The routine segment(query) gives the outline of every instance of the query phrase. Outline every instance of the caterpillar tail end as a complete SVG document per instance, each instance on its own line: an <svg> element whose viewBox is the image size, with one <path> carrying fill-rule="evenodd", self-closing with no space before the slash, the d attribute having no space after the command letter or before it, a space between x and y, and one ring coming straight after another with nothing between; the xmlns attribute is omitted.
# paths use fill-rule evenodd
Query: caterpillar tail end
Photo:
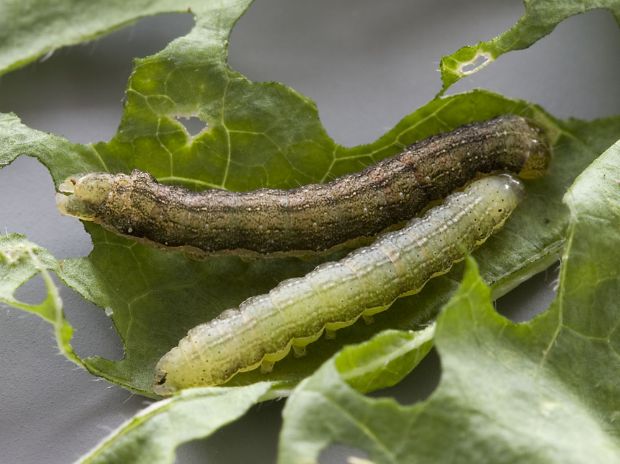
<svg viewBox="0 0 620 464"><path fill-rule="evenodd" d="M528 180L540 178L545 175L549 167L552 157L552 150L547 136L544 129L531 121L527 121L532 132L528 145L529 152L525 161L518 175L522 179Z"/></svg>

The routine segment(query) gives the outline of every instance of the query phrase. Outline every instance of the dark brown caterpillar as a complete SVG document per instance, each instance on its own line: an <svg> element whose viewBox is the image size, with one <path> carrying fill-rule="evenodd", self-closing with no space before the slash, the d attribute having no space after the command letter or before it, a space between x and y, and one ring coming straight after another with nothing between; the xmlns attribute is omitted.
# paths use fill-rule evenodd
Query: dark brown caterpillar
<svg viewBox="0 0 620 464"><path fill-rule="evenodd" d="M246 250L262 253L328 249L336 245L356 238L372 236L391 225L412 218L433 201L441 199L454 190L463 186L478 174L506 170L517 173L523 178L538 177L544 173L550 160L550 148L541 128L521 116L505 115L485 122L470 124L448 133L437 135L414 144L402 153L382 161L358 173L343 176L326 184L314 184L290 190L262 189L240 193L213 189L195 193L180 187L159 184L148 174L134 170L131 175L122 174L94 173L69 178L60 187L56 202L63 213L96 222L117 233L147 240L171 247L190 247L207 253L228 250Z"/></svg>

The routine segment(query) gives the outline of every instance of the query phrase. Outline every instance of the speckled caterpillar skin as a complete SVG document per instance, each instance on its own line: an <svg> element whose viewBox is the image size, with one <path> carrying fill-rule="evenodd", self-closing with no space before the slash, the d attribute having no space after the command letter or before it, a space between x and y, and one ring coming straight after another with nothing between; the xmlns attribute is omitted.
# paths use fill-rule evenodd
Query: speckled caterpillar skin
<svg viewBox="0 0 620 464"><path fill-rule="evenodd" d="M361 172L341 177L329 183L310 185L290 190L263 189L239 193L213 189L197 193L178 187L159 184L148 174L135 170L131 175L96 173L71 178L62 184L57 199L59 207L64 213L97 222L115 232L173 247L187 247L209 253L225 250L233 250L263 253L286 252L292 250L324 250L355 238L372 236L391 225L414 217L432 201L442 199L450 192L463 186L480 172L511 171L525 178L537 177L545 173L550 157L549 146L541 129L522 117L507 115L488 121L462 127L452 132L435 136L415 144L402 153L378 163Z"/></svg>
<svg viewBox="0 0 620 464"><path fill-rule="evenodd" d="M369 316L387 309L397 297L418 292L430 278L444 273L501 227L523 196L523 187L519 181L508 175L486 177L473 182L464 191L451 194L443 204L431 209L421 218L410 221L403 229L383 235L372 245L353 252L340 261L322 265L303 277L284 281L267 294L248 299L236 309L225 311L217 318L194 328L157 363L154 391L161 395L168 395L182 388L222 384L239 372L255 369L261 365L267 369L287 355L292 346L299 354L306 345L318 339L324 330L331 331L353 324L360 316Z"/></svg>

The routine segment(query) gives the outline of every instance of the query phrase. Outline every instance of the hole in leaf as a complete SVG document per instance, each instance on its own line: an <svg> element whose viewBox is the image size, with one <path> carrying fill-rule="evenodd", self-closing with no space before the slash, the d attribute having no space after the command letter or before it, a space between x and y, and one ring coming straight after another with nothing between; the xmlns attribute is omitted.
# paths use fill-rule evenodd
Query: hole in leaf
<svg viewBox="0 0 620 464"><path fill-rule="evenodd" d="M125 354L120 337L115 330L111 319L104 310L85 300L77 293L61 284L58 278L52 274L53 279L60 292L66 317L74 329L74 336L71 343L76 352L80 357L101 356L111 360L121 360ZM15 299L31 305L37 305L43 302L48 294L43 278L38 274L15 291Z"/></svg>
<svg viewBox="0 0 620 464"><path fill-rule="evenodd" d="M120 338L114 329L111 319L100 308L85 300L74 291L63 286L56 276L52 274L52 278L59 289L63 305L63 309L68 320L75 330L71 343L78 355L83 358L95 355L104 357L113 360L123 359L124 351ZM39 273L16 290L14 296L19 301L32 305L37 305L43 302L47 296L47 289L42 277Z"/></svg>
<svg viewBox="0 0 620 464"><path fill-rule="evenodd" d="M177 449L176 462L186 464L212 462L220 464L255 463L272 463L277 461L277 449L278 437L282 423L281 414L285 401L270 401L255 405L240 419L220 429L206 440L197 440L184 444Z"/></svg>
<svg viewBox="0 0 620 464"><path fill-rule="evenodd" d="M85 300L81 295L69 288L62 286L60 289L65 313L67 318L75 330L72 344L76 352L80 357L99 356L112 360L121 360L124 355L124 348L121 340L113 325L113 321L108 314L109 310L103 309Z"/></svg>
<svg viewBox="0 0 620 464"><path fill-rule="evenodd" d="M77 219L61 215L55 204L55 188L48 172L43 165L33 158L27 157L20 157L10 165L0 170L0 219L0 233L18 232L26 235L29 240L49 250L55 258L61 258L87 255L92 248L92 243L82 224Z"/></svg>
<svg viewBox="0 0 620 464"><path fill-rule="evenodd" d="M617 77L620 71L620 29L610 11L602 9L571 17L559 24L553 32L525 50L505 54L482 72L461 81L451 88L450 93L459 93L475 88L484 88L516 98L538 103L557 118L575 117L589 119L617 115L620 98L620 88L617 84Z"/></svg>
<svg viewBox="0 0 620 464"><path fill-rule="evenodd" d="M419 363L417 367L398 384L389 388L376 391L369 394L370 397L380 398L381 397L389 397L394 398L402 404L412 404L426 400L438 386L441 378L441 366L440 359L435 349L432 349L424 359Z"/></svg>
<svg viewBox="0 0 620 464"><path fill-rule="evenodd" d="M84 143L110 139L116 132L122 112L122 102L134 59L150 55L162 49L173 39L186 34L193 25L193 16L189 14L165 14L141 19L136 23L89 43L63 48L36 62L2 77L0 89L0 112L16 112L24 123L33 128L62 135L75 142Z"/></svg>
<svg viewBox="0 0 620 464"><path fill-rule="evenodd" d="M175 119L184 126L190 136L194 137L198 135L207 129L207 123L201 120L199 117L195 116L186 117L182 116L179 116Z"/></svg>
<svg viewBox="0 0 620 464"><path fill-rule="evenodd" d="M354 447L337 443L333 443L321 451L318 461L322 464L333 464L337 463L348 464L360 464L369 462L367 453Z"/></svg>
<svg viewBox="0 0 620 464"><path fill-rule="evenodd" d="M28 157L21 157L0 171L0 213L2 233L13 232L23 233L33 242L49 250L56 258L85 256L92 250L92 243L82 224L76 219L61 215L57 209L54 198L55 190L48 171L35 159ZM101 310L61 284L53 273L53 278L60 289L64 308L76 330L73 343L77 353L81 356L95 354L114 359L122 359L123 351L119 337L113 329L111 319ZM16 290L15 297L28 304L39 304L46 298L47 292L42 277L38 275Z"/></svg>
<svg viewBox="0 0 620 464"><path fill-rule="evenodd" d="M14 298L24 303L31 305L37 305L43 302L47 296L47 291L42 275L38 274L32 278L17 289L14 293Z"/></svg>
<svg viewBox="0 0 620 464"><path fill-rule="evenodd" d="M273 0L262 2L255 2L233 30L230 43L230 65L256 81L281 81L316 101L322 122L337 142L348 145L371 142L397 123L401 118L427 102L439 91L441 84L437 69L439 57L468 43L473 43L495 36L513 24L524 11L521 2L496 1L456 2L449 0L393 0L389 2L361 2L357 0L317 0L310 2L283 0Z"/></svg>
<svg viewBox="0 0 620 464"><path fill-rule="evenodd" d="M483 67L487 65L492 59L488 54L480 52L474 59L468 63L461 65L460 70L462 74L467 75L473 73Z"/></svg>
<svg viewBox="0 0 620 464"><path fill-rule="evenodd" d="M522 322L527 321L547 309L555 297L559 270L559 263L552 266L548 269L534 276L517 287L507 294L497 300L495 305L498 312L509 319L514 322Z"/></svg>

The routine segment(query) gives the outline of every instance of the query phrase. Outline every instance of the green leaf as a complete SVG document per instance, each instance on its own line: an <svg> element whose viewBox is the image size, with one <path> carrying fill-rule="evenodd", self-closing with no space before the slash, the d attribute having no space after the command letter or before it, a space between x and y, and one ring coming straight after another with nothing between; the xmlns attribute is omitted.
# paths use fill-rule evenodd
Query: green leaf
<svg viewBox="0 0 620 464"><path fill-rule="evenodd" d="M418 331L408 331L386 330L378 334L366 343L344 347L339 353L335 361L337 367L343 374L343 379L353 388L360 392L369 392L395 385L401 381L408 373L416 367L432 348L435 331L435 323Z"/></svg>
<svg viewBox="0 0 620 464"><path fill-rule="evenodd" d="M0 75L22 66L58 48L91 40L135 21L141 17L169 11L186 11L187 5L174 0L134 0L130 2L115 0L62 0L54 1L53 6L47 0L4 0L0 5Z"/></svg>
<svg viewBox="0 0 620 464"><path fill-rule="evenodd" d="M231 28L251 2L219 0L193 6L197 24L187 36L177 39L157 55L138 60L130 80L123 116L117 135L109 142L83 146L27 128L11 115L0 116L0 163L7 164L21 154L35 156L51 170L56 186L69 175L91 171L129 171L135 167L152 173L162 181L180 183L195 188L214 186L243 191L265 186L282 188L326 180L361 168L396 153L417 140L472 122L505 113L517 113L536 119L548 129L555 145L555 158L548 177L528 184L528 198L506 227L476 254L484 278L499 296L557 259L569 215L560 200L565 190L582 169L615 138L620 129L620 117L590 122L576 121L565 123L554 119L537 106L482 91L436 99L409 115L373 144L349 148L337 145L325 132L313 101L278 83L253 83L227 66L226 45ZM114 383L150 396L154 364L192 327L211 318L251 296L264 293L284 279L305 274L320 262L339 256L247 260L229 255L195 262L178 253L168 253L112 235L94 224L86 225L95 246L89 257L63 261L58 273L63 281L110 314L125 347L125 358L118 362L96 357L84 360L88 368ZM230 385L242 385L262 380L284 381L293 386L346 344L366 340L384 328L413 329L428 321L456 287L459 269L431 283L420 295L400 300L370 328L360 324L341 332L336 340L323 340L311 346L304 360L286 359L268 376L252 372L235 377ZM196 115L206 123L206 129L192 138L176 117ZM584 138L595 130L597 137Z"/></svg>
<svg viewBox="0 0 620 464"><path fill-rule="evenodd" d="M219 428L241 416L253 404L277 395L277 391L269 392L270 385L264 381L243 387L197 388L184 390L174 397L153 404L122 425L80 461L84 463L128 462L137 463L165 463L174 462L174 452L177 447L189 441L206 437ZM362 345L343 349L337 360L346 372L346 381L362 392L393 385L402 379L428 352L432 345L433 325L419 332L385 331Z"/></svg>
<svg viewBox="0 0 620 464"><path fill-rule="evenodd" d="M440 354L443 372L440 385L427 401L411 406L402 406L392 399L370 399L353 390L344 380L354 366L340 362L338 354L296 388L286 404L280 446L280 463L316 463L320 451L331 443L345 444L366 451L372 461L384 463L453 462L523 463L546 462L579 463L587 462L608 463L618 462L620 451L618 418L620 413L620 317L618 310L620 245L620 146L619 141L581 174L564 198L571 214L567 244L563 257L558 295L549 310L528 323L515 324L496 313L491 302L491 292L480 277L475 261L470 260L461 286L437 320L436 345ZM347 351L365 350L365 345Z"/></svg>
<svg viewBox="0 0 620 464"><path fill-rule="evenodd" d="M95 248L88 258L65 261L61 275L62 279L97 305L112 309L114 323L125 345L126 357L118 362L95 358L88 361L107 378L132 389L149 393L154 363L194 325L214 317L225 309L236 306L247 297L265 292L286 278L305 274L326 257L248 260L231 256L217 257L202 261L193 261L178 253L167 253L117 237L93 225L88 225ZM557 259L568 215L561 203L561 196L572 180L620 129L620 119L575 124L569 128L549 119L540 109L484 92L475 92L432 102L404 120L392 131L373 145L348 149L340 148L339 152L348 154L347 160L334 165L332 171L347 172L377 160L364 154L381 149L381 158L399 150L398 143L410 143L437 131L462 125L477 116L482 119L506 112L519 112L543 120L557 134L556 157L549 176L543 180L528 184L528 199L501 234L494 238L477 254L486 280L495 286L498 296ZM401 300L371 328L359 325L345 331L332 341L324 340L312 346L307 357L301 360L288 359L278 364L268 379L286 381L293 384L310 373L344 344L360 341L385 328L411 329L429 320L456 286L457 271L435 281L419 296ZM261 186L253 176L246 176L234 166L230 170L230 179L249 188ZM233 384L244 384L267 378L257 371L233 378ZM314 178L325 177L330 172L306 161L304 172L314 172ZM579 137L590 128L598 128L601 136L585 144ZM305 137L327 143L327 137L310 130ZM288 177L303 182L288 165ZM254 154L248 150L245 155L249 165ZM274 97L273 108L285 108Z"/></svg>
<svg viewBox="0 0 620 464"><path fill-rule="evenodd" d="M28 241L24 236L17 234L0 235L0 302L35 314L53 325L58 348L62 354L78 365L83 366L82 361L74 352L70 344L73 330L64 318L62 304L58 291L51 277L50 271L58 271L58 263L47 251ZM37 304L29 304L21 301L15 297L15 292L24 284L36 275L40 275L45 285L47 292L45 299Z"/></svg>
<svg viewBox="0 0 620 464"><path fill-rule="evenodd" d="M88 258L63 262L61 277L90 300L113 311L113 319L126 347L126 358L118 363L96 358L87 360L92 369L102 372L106 378L139 391L149 393L153 365L161 355L177 342L187 329L252 295L265 292L283 279L309 271L319 260L270 259L247 262L237 257L220 257L202 261L192 261L177 253L166 253L116 237L96 226L89 225L95 248ZM496 284L500 293L556 258L567 215L560 205L561 194L572 179L592 157L589 147L602 144L609 135L616 132L620 123L614 119L589 124L577 122L567 129L547 123L558 134L556 160L551 174L545 181L531 184L528 202L501 235L491 241L478 257L487 267L485 277ZM451 125L458 126L474 115L471 107L476 107L479 115L485 107L489 116L503 112L521 112L541 119L546 116L538 109L482 91L432 102L400 123L393 131L374 145L350 149L351 157L361 163L364 159L362 148L371 151L390 142L395 145L396 134L415 128L418 139L437 131L438 121L454 121ZM310 372L344 343L362 340L384 327L411 328L428 317L446 298L445 294L438 294L437 289L449 290L455 286L454 274L435 281L421 297L406 299L396 305L392 316L384 317L374 328L357 327L346 332L339 340L320 343L311 356L301 361L287 360L270 378L295 382ZM97 169L98 160L88 148L66 143L64 148L59 139L26 129L17 123L14 117L7 117L4 129L8 137L24 139L11 153L29 152L38 156L53 169L62 169L74 159L79 161L79 171ZM586 143L578 140L581 131L591 126L600 129L599 137ZM263 377L251 372L236 382L250 382ZM70 172L64 172L56 177L57 182ZM399 149L393 146L385 155ZM170 307L180 308L171 314ZM417 311L409 311L417 305Z"/></svg>
<svg viewBox="0 0 620 464"><path fill-rule="evenodd" d="M585 0L576 2L572 0L524 0L525 12L515 25L495 38L472 45L463 47L451 54L443 57L440 63L440 69L443 85L442 94L452 85L464 77L474 73L493 62L502 55L511 51L524 49L529 47L545 36L551 33L559 23L572 16L596 9L608 9L614 14L616 21L620 24L620 2L616 0Z"/></svg>
<svg viewBox="0 0 620 464"><path fill-rule="evenodd" d="M123 116L117 135L109 142L82 146L26 127L13 115L0 115L0 168L21 155L35 156L48 167L57 186L68 175L90 171L129 171L136 167L150 172L163 181L199 189L213 186L245 191L260 187L290 187L309 182L324 181L367 166L426 136L504 113L524 114L544 124L553 139L555 158L548 177L527 185L528 199L503 230L476 254L482 276L497 297L555 260L562 247L571 212L560 203L566 189L593 158L616 139L620 129L620 117L594 121L558 121L534 105L482 91L435 99L403 119L396 127L372 144L349 148L337 145L325 132L313 101L278 83L253 83L227 66L227 44L231 29L251 0L170 1L55 1L9 1L0 5L0 75L59 47L91 39L147 14L191 8L197 22L193 30L156 55L138 60L129 82ZM28 244L34 255L18 254L24 238L9 235L2 244L0 300L40 315L54 324L60 348L71 360L116 383L149 396L154 362L191 328L248 297L268 290L283 279L305 273L326 257L246 260L230 256L192 262L180 253L167 253L120 238L88 224L95 248L89 257L58 262L37 246ZM335 341L322 341L310 347L310 354L303 360L286 359L269 377L255 372L236 377L233 383L249 387L191 390L157 404L119 430L87 459L112 461L117 457L169 461L177 444L206 435L244 413L252 403L267 398L267 388L291 388L345 344L365 340L385 328L412 329L429 320L456 287L463 268L432 282L422 294L401 300L372 327L356 326L342 332ZM343 388L343 405L376 406L350 389L369 391L397 383L428 352L434 331L432 326L421 332L384 331L359 347L345 349L318 373L333 369L328 381ZM109 311L125 345L125 358L118 362L98 358L78 359L69 345L71 329L62 316L61 305L47 271L53 271L90 301ZM598 5L618 13L618 1L579 3L554 0L528 1L526 17L496 41L501 53L532 44L565 18ZM451 306L477 303L483 311L473 327L489 338L499 323L512 327L492 312L486 287L470 272L471 301L456 300ZM48 298L39 305L28 305L13 298L15 289L39 271L47 284ZM476 331L458 332L459 324L473 323L449 308L438 327L446 334L454 317L456 354L467 359L465 338ZM407 428L395 426L404 410L393 403L372 425L386 423L386 430L402 434ZM177 118L197 115L207 126L197 136L190 136ZM565 332L559 329L542 371L547 377L558 347L568 352L572 344L561 345ZM309 437L328 444L330 437L320 436L322 419ZM442 425L454 428L460 424L470 434L477 421ZM490 398L505 392L484 390L494 384L475 385ZM461 365L473 377L479 372L469 359ZM356 438L371 444L381 433L366 438L371 426ZM395 440L396 446L382 450L397 453L411 448ZM615 390L606 387L605 400L611 411L619 410L607 393ZM426 429L429 444L443 436ZM471 59L479 50L467 55L454 54L459 60ZM16 255L22 256L18 265L4 258ZM546 315L549 327L563 327ZM444 334L442 342L445 350L452 345ZM441 442L433 452L449 450ZM602 410L596 405L580 415ZM481 360L489 362L490 353L482 353ZM254 383L266 379L283 383ZM512 397L496 401L511 404ZM476 325L491 322L491 329ZM470 418L462 410L461 421ZM468 411L466 404L453 402Z"/></svg>
<svg viewBox="0 0 620 464"><path fill-rule="evenodd" d="M269 383L258 383L245 387L221 388L201 388L186 390L174 397L154 403L126 422L89 453L80 459L80 463L130 463L134 464L173 463L176 449L180 444L193 440L207 437L222 427L240 417L266 394L270 387Z"/></svg>

